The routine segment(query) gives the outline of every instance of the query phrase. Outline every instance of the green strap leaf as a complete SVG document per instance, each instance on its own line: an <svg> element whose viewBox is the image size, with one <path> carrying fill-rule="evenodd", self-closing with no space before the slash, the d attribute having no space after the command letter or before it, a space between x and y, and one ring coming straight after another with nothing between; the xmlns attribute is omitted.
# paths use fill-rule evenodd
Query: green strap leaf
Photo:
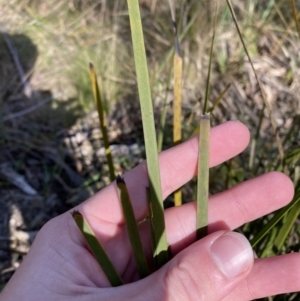
<svg viewBox="0 0 300 301"><path fill-rule="evenodd" d="M285 215L286 214L297 204L299 203L300 199L300 190L298 190L295 195L291 203L287 206L278 211L277 212L269 222L259 232L250 242L253 248L254 247L269 233L269 232Z"/></svg>
<svg viewBox="0 0 300 301"><path fill-rule="evenodd" d="M196 229L197 239L200 239L207 235L208 215L208 208L209 186L209 161L210 153L209 155L210 139L210 114L205 114L201 116L200 125L199 151L198 160L198 171L197 194L197 222Z"/></svg>
<svg viewBox="0 0 300 301"><path fill-rule="evenodd" d="M122 207L124 217L130 242L132 247L133 253L137 266L138 271L140 276L140 278L144 278L149 275L149 268L147 262L146 256L144 251L139 233L138 226L135 217L127 187L125 182L123 178L118 175L116 179L117 184L119 191L120 199Z"/></svg>
<svg viewBox="0 0 300 301"><path fill-rule="evenodd" d="M82 215L79 211L72 212L72 216L78 227L85 239L92 253L110 282L112 286L116 287L124 284L122 279L106 253L100 243L97 239L93 231Z"/></svg>
<svg viewBox="0 0 300 301"><path fill-rule="evenodd" d="M135 63L141 109L145 143L149 181L152 208L153 212L153 223L156 245L154 251L154 256L158 265L157 268L158 268L165 264L169 259L168 245L166 235L162 194L158 158L153 108L152 101L147 62L142 27L141 18L138 0L127 0L129 13Z"/></svg>
<svg viewBox="0 0 300 301"><path fill-rule="evenodd" d="M274 245L273 250L274 248L277 252L278 253L281 249L289 234L292 228L300 214L300 202L299 202L293 207L294 208L287 213L287 217L285 222L281 228L274 242Z"/></svg>

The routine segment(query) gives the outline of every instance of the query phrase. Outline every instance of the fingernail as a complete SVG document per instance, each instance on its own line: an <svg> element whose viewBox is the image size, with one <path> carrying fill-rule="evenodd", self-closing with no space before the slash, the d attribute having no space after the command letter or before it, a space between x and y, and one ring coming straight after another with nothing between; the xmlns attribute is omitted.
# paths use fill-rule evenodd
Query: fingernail
<svg viewBox="0 0 300 301"><path fill-rule="evenodd" d="M229 278L234 278L251 268L254 260L253 251L250 244L246 238L242 235L238 233L234 232L228 232L217 239L211 246L211 251L212 257L223 274Z"/></svg>

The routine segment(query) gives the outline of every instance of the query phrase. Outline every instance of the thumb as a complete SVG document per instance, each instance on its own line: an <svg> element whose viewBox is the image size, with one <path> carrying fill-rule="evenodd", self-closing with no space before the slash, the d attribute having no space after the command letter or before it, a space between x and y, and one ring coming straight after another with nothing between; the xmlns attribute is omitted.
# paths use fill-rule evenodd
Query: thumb
<svg viewBox="0 0 300 301"><path fill-rule="evenodd" d="M248 274L253 266L254 256L252 249L248 241L243 235L233 232L220 231L214 233L195 243L176 255L169 263L153 274L142 281L145 289L136 300L143 296L143 300L162 300L166 301L170 300L183 301L199 300L204 301L216 301L221 300L233 290ZM141 282L139 282L139 289L141 289Z"/></svg>

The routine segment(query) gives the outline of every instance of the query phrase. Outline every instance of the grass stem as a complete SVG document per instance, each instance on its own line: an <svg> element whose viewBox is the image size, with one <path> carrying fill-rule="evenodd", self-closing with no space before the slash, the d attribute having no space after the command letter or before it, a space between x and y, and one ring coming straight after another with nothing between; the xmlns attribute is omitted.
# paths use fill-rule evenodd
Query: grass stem
<svg viewBox="0 0 300 301"><path fill-rule="evenodd" d="M90 63L90 76L92 84L94 98L96 103L99 118L100 126L103 138L106 156L108 164L109 169L109 173L111 182L115 180L115 174L114 169L113 160L110 148L107 131L107 127L104 110L100 94L99 87L96 74L95 69L92 63Z"/></svg>
<svg viewBox="0 0 300 301"><path fill-rule="evenodd" d="M210 114L202 114L200 122L200 129L199 148L198 171L197 194L197 220L196 231L197 239L200 239L207 235L208 216L208 212L209 182L209 156L210 134Z"/></svg>
<svg viewBox="0 0 300 301"><path fill-rule="evenodd" d="M183 63L182 58L180 52L180 48L178 36L177 24L175 14L174 4L172 0L169 0L169 4L171 12L174 30L175 45L174 62L173 60L174 68L174 90L173 113L173 141L174 145L181 143L182 139L182 125L181 121L182 113L182 67ZM176 207L182 205L182 192L180 188L174 192L174 203Z"/></svg>
<svg viewBox="0 0 300 301"><path fill-rule="evenodd" d="M283 148L282 144L277 128L276 122L273 116L272 110L269 102L267 99L266 93L264 88L258 76L253 64L251 57L249 53L243 37L232 5L231 0L226 0L233 20L237 30L239 36L243 46L245 52L250 64L262 95L263 100L267 110L275 137L278 150L282 165L285 166L284 161L284 157L285 157Z"/></svg>
<svg viewBox="0 0 300 301"><path fill-rule="evenodd" d="M297 11L296 7L295 2L294 0L290 0L290 4L292 9L293 16L297 30L299 39L300 39L300 27L297 15Z"/></svg>
<svg viewBox="0 0 300 301"><path fill-rule="evenodd" d="M209 60L208 74L207 79L206 87L205 100L203 108L203 113L204 115L207 111L207 108L210 91L210 83L211 71L213 55L214 43L215 42L216 28L218 13L218 5L219 0L217 0L216 3L215 13L214 17L213 34L211 44ZM207 6L210 7L210 4Z"/></svg>

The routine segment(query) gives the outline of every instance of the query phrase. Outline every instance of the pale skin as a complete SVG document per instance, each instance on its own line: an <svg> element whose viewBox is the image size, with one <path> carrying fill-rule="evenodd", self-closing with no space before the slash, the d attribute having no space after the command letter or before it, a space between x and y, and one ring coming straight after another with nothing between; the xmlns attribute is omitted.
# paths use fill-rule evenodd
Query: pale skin
<svg viewBox="0 0 300 301"><path fill-rule="evenodd" d="M113 289L86 246L83 238L72 218L70 211L48 222L40 231L29 253L0 296L1 301L21 300L42 301L82 300L87 301L110 300L164 300L241 301L300 290L300 254L296 253L264 259L254 259L248 242L239 234L232 234L231 230L282 207L291 201L294 191L293 186L289 178L279 172L273 172L245 182L231 189L211 197L209 204L209 236L195 243L195 203L191 202L179 208L172 208L165 211L168 243L172 246L173 259L159 270L142 280L138 280L135 265L127 238L115 182L75 208L81 212L95 232L126 284ZM195 176L197 166L198 146L198 138L194 137L189 141L161 153L159 157L163 194L164 198ZM237 155L245 149L249 141L249 130L240 122L228 122L211 129L210 166L215 166ZM146 165L142 164L124 175L130 192L137 220L144 220L147 207L145 189L148 185ZM212 255L221 243L224 253L232 251L235 239L241 241L246 251L241 268L230 275L220 267ZM148 230L144 223L140 229L145 247L149 251Z"/></svg>

